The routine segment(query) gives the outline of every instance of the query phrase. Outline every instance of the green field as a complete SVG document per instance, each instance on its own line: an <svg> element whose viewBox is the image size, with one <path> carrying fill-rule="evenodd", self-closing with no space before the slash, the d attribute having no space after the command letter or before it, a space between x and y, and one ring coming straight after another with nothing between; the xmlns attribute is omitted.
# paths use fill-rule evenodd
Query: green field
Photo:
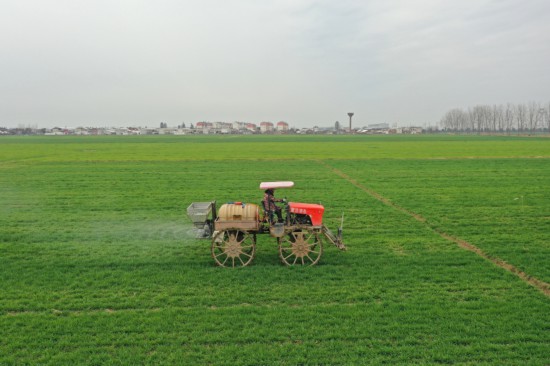
<svg viewBox="0 0 550 366"><path fill-rule="evenodd" d="M183 364L387 364L550 365L550 138L534 137L442 136L202 136L84 137L0 137L0 364ZM190 202L216 200L260 203L260 181L293 180L296 187L277 194L296 201L324 204L326 223L334 229L345 211L344 233L347 253L327 245L319 264L313 267L286 267L280 264L275 239L259 235L257 256L251 266L235 269L216 267L210 255L209 242L195 239L185 211ZM466 242L479 251L463 249L457 242Z"/></svg>

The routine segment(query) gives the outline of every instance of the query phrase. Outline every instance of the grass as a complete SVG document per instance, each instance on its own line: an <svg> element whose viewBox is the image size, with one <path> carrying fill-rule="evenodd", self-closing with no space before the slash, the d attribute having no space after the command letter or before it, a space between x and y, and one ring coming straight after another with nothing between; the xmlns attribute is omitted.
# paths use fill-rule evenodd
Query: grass
<svg viewBox="0 0 550 366"><path fill-rule="evenodd" d="M550 236L550 166L547 159L511 159L499 159L423 160L405 163L401 161L337 161L332 164L379 193L409 210L426 218L428 226L453 234L472 243L489 253L512 263L528 273L550 283L550 263L548 259Z"/></svg>
<svg viewBox="0 0 550 366"><path fill-rule="evenodd" d="M95 162L154 161L237 160L336 159L420 159L524 157L548 156L549 139L544 137L478 136L363 136L359 135L347 136L286 136L268 135L250 136L230 135L228 136L55 136L3 137L0 158L1 162Z"/></svg>
<svg viewBox="0 0 550 366"><path fill-rule="evenodd" d="M146 137L8 137L0 142L0 364L395 364L480 364L541 365L550 364L550 302L548 297L513 274L439 236L431 227L461 238L548 283L550 141L544 138L435 136L337 136L248 136L196 137L150 136ZM348 253L327 246L319 265L311 268L286 268L279 263L275 239L260 235L257 258L250 267L234 270L214 267L207 242L194 239L184 212L189 202L206 200L260 202L259 181L295 180L296 188L278 194L302 202L321 202L326 206L325 221L334 228L343 210L346 214L345 235ZM423 223L379 201L330 169L334 167L403 208L427 218ZM515 199L521 192L523 205Z"/></svg>

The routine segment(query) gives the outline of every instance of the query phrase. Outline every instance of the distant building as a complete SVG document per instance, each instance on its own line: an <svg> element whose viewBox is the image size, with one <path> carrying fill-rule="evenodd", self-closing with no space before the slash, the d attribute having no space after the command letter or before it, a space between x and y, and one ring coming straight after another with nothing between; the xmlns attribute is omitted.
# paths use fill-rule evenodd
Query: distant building
<svg viewBox="0 0 550 366"><path fill-rule="evenodd" d="M158 131L154 128L149 128L145 127L140 130L140 134L143 135L153 135L158 134Z"/></svg>
<svg viewBox="0 0 550 366"><path fill-rule="evenodd" d="M277 131L283 132L287 132L289 130L289 126L288 123L284 122L285 121L281 121L277 123L276 126Z"/></svg>
<svg viewBox="0 0 550 366"><path fill-rule="evenodd" d="M122 135L124 136L129 135L129 130L126 128L117 128L115 129L114 130L114 134L117 135Z"/></svg>
<svg viewBox="0 0 550 366"><path fill-rule="evenodd" d="M195 129L209 129L213 128L213 124L209 122L197 122L195 125Z"/></svg>
<svg viewBox="0 0 550 366"><path fill-rule="evenodd" d="M371 130L382 129L389 129L390 127L388 123L379 123L377 124L371 124L367 126L367 129Z"/></svg>
<svg viewBox="0 0 550 366"><path fill-rule="evenodd" d="M252 132L255 132L257 128L257 125L253 123L247 123L245 127L248 130Z"/></svg>
<svg viewBox="0 0 550 366"><path fill-rule="evenodd" d="M158 129L158 134L161 135L171 135L175 134L176 130L177 131L179 130L177 128L169 127L167 128L162 128Z"/></svg>
<svg viewBox="0 0 550 366"><path fill-rule="evenodd" d="M186 128L179 128L175 130L174 130L173 134L176 135L186 135L190 133L190 129Z"/></svg>
<svg viewBox="0 0 550 366"><path fill-rule="evenodd" d="M232 129L235 130L241 130L245 129L245 125L247 125L243 122L238 122L236 121L232 123Z"/></svg>
<svg viewBox="0 0 550 366"><path fill-rule="evenodd" d="M260 130L262 133L271 132L273 131L273 123L271 122L261 122L260 125Z"/></svg>
<svg viewBox="0 0 550 366"><path fill-rule="evenodd" d="M403 129L403 133L406 134L421 134L423 131L422 127L404 127Z"/></svg>

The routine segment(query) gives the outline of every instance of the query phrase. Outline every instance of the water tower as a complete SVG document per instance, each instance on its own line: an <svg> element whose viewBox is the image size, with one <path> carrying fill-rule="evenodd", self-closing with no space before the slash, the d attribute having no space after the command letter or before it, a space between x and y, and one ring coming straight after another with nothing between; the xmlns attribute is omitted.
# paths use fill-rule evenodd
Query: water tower
<svg viewBox="0 0 550 366"><path fill-rule="evenodd" d="M351 134L352 131L352 115L353 117L354 113L350 112L348 113L347 113L349 117L349 130Z"/></svg>

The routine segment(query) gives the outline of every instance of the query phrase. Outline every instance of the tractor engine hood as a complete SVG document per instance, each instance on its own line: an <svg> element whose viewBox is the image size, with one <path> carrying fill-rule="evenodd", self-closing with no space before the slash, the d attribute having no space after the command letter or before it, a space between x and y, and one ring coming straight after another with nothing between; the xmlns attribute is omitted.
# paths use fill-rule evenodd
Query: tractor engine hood
<svg viewBox="0 0 550 366"><path fill-rule="evenodd" d="M293 214L300 214L307 215L311 218L312 226L322 226L322 219L324 211L324 206L317 204L303 203L293 202L289 202L289 212Z"/></svg>

